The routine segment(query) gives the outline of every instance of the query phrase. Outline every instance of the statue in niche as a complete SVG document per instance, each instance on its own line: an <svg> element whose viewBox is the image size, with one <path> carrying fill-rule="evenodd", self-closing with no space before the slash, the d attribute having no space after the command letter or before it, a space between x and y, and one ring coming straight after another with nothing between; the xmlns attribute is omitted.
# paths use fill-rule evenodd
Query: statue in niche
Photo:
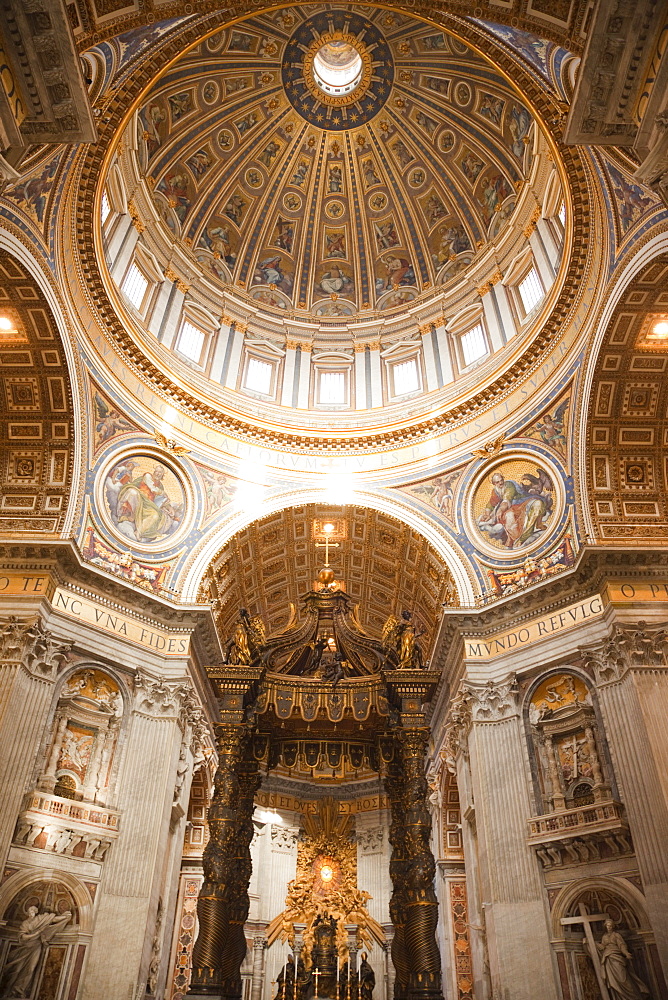
<svg viewBox="0 0 668 1000"><path fill-rule="evenodd" d="M180 800L186 776L189 770L189 765L187 761L187 751L185 746L182 746L176 771L176 778L173 796L173 801L176 805Z"/></svg>
<svg viewBox="0 0 668 1000"><path fill-rule="evenodd" d="M615 930L615 922L609 918L605 923L605 931L600 942L594 942L599 955L591 957L594 962L597 957L611 1000L644 1000L650 996L650 991L643 981L637 976L633 968L631 955L621 933ZM583 938L585 947L588 947L587 938Z"/></svg>
<svg viewBox="0 0 668 1000"><path fill-rule="evenodd" d="M60 914L45 912L40 914L37 906L32 905L27 908L27 918L20 924L17 944L5 968L6 977L2 997L26 997L30 995L35 973L43 952L57 932L63 928L72 918L71 910Z"/></svg>
<svg viewBox="0 0 668 1000"><path fill-rule="evenodd" d="M358 972L359 990L360 1000L372 1000L373 992L375 985L375 974L368 960L367 952L361 952L361 961Z"/></svg>

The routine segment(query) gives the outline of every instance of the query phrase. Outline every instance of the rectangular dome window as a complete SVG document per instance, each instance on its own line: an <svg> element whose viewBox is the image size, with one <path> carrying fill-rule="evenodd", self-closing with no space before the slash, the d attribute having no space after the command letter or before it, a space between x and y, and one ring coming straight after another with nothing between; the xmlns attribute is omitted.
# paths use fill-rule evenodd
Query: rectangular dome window
<svg viewBox="0 0 668 1000"><path fill-rule="evenodd" d="M271 386L273 370L273 365L255 358L250 358L248 362L244 384L245 389L267 395L271 394Z"/></svg>
<svg viewBox="0 0 668 1000"><path fill-rule="evenodd" d="M479 323L461 336L461 347L464 367L467 367L485 356L488 352L485 334L482 324Z"/></svg>
<svg viewBox="0 0 668 1000"><path fill-rule="evenodd" d="M319 386L318 401L320 405L346 405L346 386L345 373L341 371L324 371L320 373L318 388Z"/></svg>
<svg viewBox="0 0 668 1000"><path fill-rule="evenodd" d="M103 227L109 217L112 211L108 196L106 190L102 193L101 208L101 223Z"/></svg>
<svg viewBox="0 0 668 1000"><path fill-rule="evenodd" d="M133 260L128 270L121 286L121 290L130 303L139 311L143 306L149 282L145 276Z"/></svg>
<svg viewBox="0 0 668 1000"><path fill-rule="evenodd" d="M179 352L187 358L195 362L199 362L205 337L204 331L189 322L185 320L182 325L176 347Z"/></svg>
<svg viewBox="0 0 668 1000"><path fill-rule="evenodd" d="M526 316L540 303L544 296L544 290L539 275L534 265L518 285L517 287Z"/></svg>
<svg viewBox="0 0 668 1000"><path fill-rule="evenodd" d="M393 365L392 370L395 396L405 395L420 390L420 383L417 365L415 357L409 360Z"/></svg>

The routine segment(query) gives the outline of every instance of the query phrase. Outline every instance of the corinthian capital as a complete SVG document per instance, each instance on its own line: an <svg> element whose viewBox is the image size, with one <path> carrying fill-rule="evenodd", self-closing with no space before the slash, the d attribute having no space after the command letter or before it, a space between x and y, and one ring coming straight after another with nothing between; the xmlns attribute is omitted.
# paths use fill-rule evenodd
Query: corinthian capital
<svg viewBox="0 0 668 1000"><path fill-rule="evenodd" d="M157 679L141 670L135 676L135 710L157 717L166 716L179 716L182 710L181 685L173 682L166 682L161 679Z"/></svg>
<svg viewBox="0 0 668 1000"><path fill-rule="evenodd" d="M36 676L53 678L61 664L66 660L71 649L71 644L63 642L53 637L51 633L44 628L40 620L35 618L25 619L12 616L0 619L0 659L3 663L14 662L20 663L31 673Z"/></svg>
<svg viewBox="0 0 668 1000"><path fill-rule="evenodd" d="M649 626L641 620L636 626L615 626L611 636L601 643L580 648L586 666L593 669L598 684L613 683L622 679L628 670L642 668L660 668L668 665L668 630L661 626Z"/></svg>
<svg viewBox="0 0 668 1000"><path fill-rule="evenodd" d="M441 755L447 768L451 773L455 774L457 757L461 753L467 758L468 752L468 734L470 730L472 719L470 702L471 698L464 681L462 682L450 706L445 724L445 735L441 750Z"/></svg>
<svg viewBox="0 0 668 1000"><path fill-rule="evenodd" d="M464 689L468 697L467 702L471 716L472 722L495 722L505 720L519 714L519 689L515 673L500 682L489 681L484 685L480 685L469 682L465 682Z"/></svg>

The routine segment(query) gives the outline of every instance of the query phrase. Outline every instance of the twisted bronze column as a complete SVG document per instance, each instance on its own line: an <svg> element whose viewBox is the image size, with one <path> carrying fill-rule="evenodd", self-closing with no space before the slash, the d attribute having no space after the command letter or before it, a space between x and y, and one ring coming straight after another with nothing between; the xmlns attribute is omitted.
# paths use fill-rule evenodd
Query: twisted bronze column
<svg viewBox="0 0 668 1000"><path fill-rule="evenodd" d="M407 862L405 838L406 832L403 811L404 784L402 765L395 763L389 767L385 777L385 787L390 800L391 818L389 837L392 848L389 869L393 887L393 891L389 906L390 917L394 931L391 947L391 956L395 969L394 1000L407 1000L407 994L410 969L405 940L405 915Z"/></svg>
<svg viewBox="0 0 668 1000"><path fill-rule="evenodd" d="M393 813L391 837L393 845L391 872L394 889L391 906L392 919L398 918L399 944L392 951L397 977L395 985L395 1000L435 1000L442 997L440 955L436 940L438 905L434 886L435 864L430 845L431 819L427 805L428 788L424 771L429 732L426 727L410 729L396 729L395 734L398 760L385 781Z"/></svg>
<svg viewBox="0 0 668 1000"><path fill-rule="evenodd" d="M203 853L204 880L198 901L199 932L193 952L193 971L189 993L198 996L224 997L228 1000L241 1000L240 966L247 950L243 930L249 907L248 889L251 873L250 844L252 837L253 796L260 782L257 764L251 758L248 747L248 732L243 725L221 725L216 728L219 762L214 782L214 793L208 813L210 839Z"/></svg>
<svg viewBox="0 0 668 1000"><path fill-rule="evenodd" d="M248 917L250 904L248 889L252 873L250 846L254 831L253 820L254 796L261 783L257 762L245 754L237 766L238 793L236 806L237 824L225 893L228 919L228 933L226 947L220 958L221 996L225 1000L241 1000L242 984L240 969L246 954L247 946L243 927Z"/></svg>

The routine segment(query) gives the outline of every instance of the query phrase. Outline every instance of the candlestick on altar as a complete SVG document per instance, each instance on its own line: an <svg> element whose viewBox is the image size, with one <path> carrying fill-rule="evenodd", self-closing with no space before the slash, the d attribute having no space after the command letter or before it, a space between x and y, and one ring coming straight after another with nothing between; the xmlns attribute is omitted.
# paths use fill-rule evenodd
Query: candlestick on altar
<svg viewBox="0 0 668 1000"><path fill-rule="evenodd" d="M314 969L315 989L314 1000L318 1000L318 988L319 978L321 974L318 968Z"/></svg>

